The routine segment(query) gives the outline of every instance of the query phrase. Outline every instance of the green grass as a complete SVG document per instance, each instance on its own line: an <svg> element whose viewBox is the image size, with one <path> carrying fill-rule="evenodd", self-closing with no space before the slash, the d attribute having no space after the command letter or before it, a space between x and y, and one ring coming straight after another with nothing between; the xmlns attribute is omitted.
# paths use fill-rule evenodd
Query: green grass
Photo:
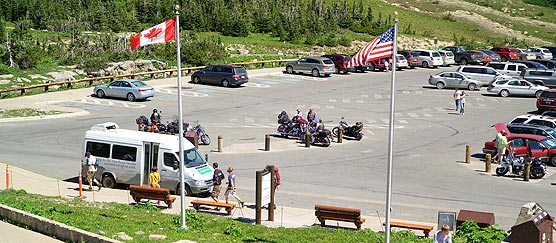
<svg viewBox="0 0 556 243"><path fill-rule="evenodd" d="M135 239L129 242L152 242L147 239L150 234L160 234L168 236L165 240L160 240L156 242L173 242L183 239L193 240L200 243L227 242L276 242L314 243L327 242L358 243L362 242L371 243L383 242L383 235L368 229L359 231L340 229L326 229L319 226L303 228L268 228L263 226L247 224L235 221L229 218L200 213L191 210L187 211L187 224L190 230L180 230L180 215L163 214L158 208L149 204L130 205L114 203L92 203L77 199L72 200L63 198L29 194L22 190L0 191L0 203L12 207L94 233L104 232L104 236L111 237L119 232L124 232ZM392 235L392 243L430 243L431 239L418 239L416 235L409 231L401 231ZM135 234L141 230L145 234Z"/></svg>
<svg viewBox="0 0 556 243"><path fill-rule="evenodd" d="M19 109L1 110L0 108L0 118L4 118L25 117L38 116L45 115L53 115L66 113L66 112L54 110L43 111L41 110L30 108L22 108L24 109Z"/></svg>

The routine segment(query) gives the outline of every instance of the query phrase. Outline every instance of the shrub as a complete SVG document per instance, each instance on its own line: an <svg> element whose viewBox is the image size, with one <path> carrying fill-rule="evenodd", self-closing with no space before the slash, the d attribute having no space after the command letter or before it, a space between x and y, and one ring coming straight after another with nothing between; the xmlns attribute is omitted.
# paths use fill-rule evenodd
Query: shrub
<svg viewBox="0 0 556 243"><path fill-rule="evenodd" d="M243 235L242 229L238 226L232 221L231 222L226 228L225 227L224 234L237 237L242 237Z"/></svg>
<svg viewBox="0 0 556 243"><path fill-rule="evenodd" d="M499 243L505 238L506 234L505 230L499 229L497 225L490 226L482 229L479 228L478 224L474 221L468 221L470 220L464 222L460 227L459 225L457 232L457 236L463 238L466 243Z"/></svg>

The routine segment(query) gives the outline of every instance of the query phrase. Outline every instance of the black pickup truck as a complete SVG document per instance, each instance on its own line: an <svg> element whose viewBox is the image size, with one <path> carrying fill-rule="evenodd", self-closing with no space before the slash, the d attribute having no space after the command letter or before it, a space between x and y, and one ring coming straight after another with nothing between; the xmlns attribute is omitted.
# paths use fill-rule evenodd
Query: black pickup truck
<svg viewBox="0 0 556 243"><path fill-rule="evenodd" d="M479 64L483 62L483 54L479 52L470 52L466 50L463 46L448 46L442 49L444 50L451 51L454 55L455 62L461 64L461 65L474 64Z"/></svg>

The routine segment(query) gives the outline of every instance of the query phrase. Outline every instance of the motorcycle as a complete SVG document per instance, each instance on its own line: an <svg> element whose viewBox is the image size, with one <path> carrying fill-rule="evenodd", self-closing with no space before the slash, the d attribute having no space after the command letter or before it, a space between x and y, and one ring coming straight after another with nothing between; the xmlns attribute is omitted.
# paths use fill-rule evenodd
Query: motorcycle
<svg viewBox="0 0 556 243"><path fill-rule="evenodd" d="M524 168L524 163L523 158L519 158L515 157L515 152L513 151L508 154L504 160L496 169L496 173L498 176L502 176L508 173L511 168L511 173L518 176L523 176ZM545 164L538 158L534 158L531 160L530 171L530 177L533 179L539 179L543 177L547 174L547 168Z"/></svg>
<svg viewBox="0 0 556 243"><path fill-rule="evenodd" d="M209 145L211 142L211 140L209 136L205 131L203 126L198 123L198 121L197 120L197 125L194 126L189 130L195 132L198 136L201 142L205 145ZM186 130L183 131L187 131L187 128ZM185 137L185 134L184 135Z"/></svg>
<svg viewBox="0 0 556 243"><path fill-rule="evenodd" d="M357 140L361 140L363 135L362 131L363 127L363 123L361 122L356 122L356 124L350 126L345 120L343 116L340 121L338 126L337 126L332 129L332 134L337 137L339 133L339 129L342 128L343 135L348 137L352 137L356 139Z"/></svg>
<svg viewBox="0 0 556 243"><path fill-rule="evenodd" d="M311 133L310 140L311 138L310 143L313 145L320 145L324 147L329 147L333 138L332 137L331 131L327 129L323 129L325 130L318 131L312 134Z"/></svg>
<svg viewBox="0 0 556 243"><path fill-rule="evenodd" d="M307 121L301 117L299 116L294 116L292 120L289 119L289 117L285 111L281 111L283 112L278 116L278 121L279 127L278 125L277 132L283 137L288 138L288 136L293 136L301 138L304 136L307 129Z"/></svg>

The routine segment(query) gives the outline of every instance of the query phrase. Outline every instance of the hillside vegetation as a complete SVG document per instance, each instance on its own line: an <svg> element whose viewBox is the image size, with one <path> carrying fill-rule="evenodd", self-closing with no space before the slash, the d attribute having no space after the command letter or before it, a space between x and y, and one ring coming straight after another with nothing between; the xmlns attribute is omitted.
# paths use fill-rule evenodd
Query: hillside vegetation
<svg viewBox="0 0 556 243"><path fill-rule="evenodd" d="M37 80L30 76L37 74L48 77L47 73L53 70L62 70L75 67L85 71L78 78L103 68L110 62L141 59L155 59L175 66L175 44L153 45L130 52L128 37L175 16L174 2L180 5L180 25L182 32L182 61L185 65L196 66L222 62L232 62L295 57L299 55L341 52L349 54L355 53L360 47L393 24L393 18L399 19L400 48L440 48L444 45L459 44L472 48L486 48L490 46L505 44L521 47L556 43L556 13L552 0L524 0L504 1L482 0L419 0L415 1L395 0L217 0L144 1L140 0L84 0L76 1L54 0L0 0L0 74L13 74L5 77L0 75L0 89L45 82L45 79ZM31 80L23 84L18 78ZM432 39L438 39L439 44L434 45Z"/></svg>

